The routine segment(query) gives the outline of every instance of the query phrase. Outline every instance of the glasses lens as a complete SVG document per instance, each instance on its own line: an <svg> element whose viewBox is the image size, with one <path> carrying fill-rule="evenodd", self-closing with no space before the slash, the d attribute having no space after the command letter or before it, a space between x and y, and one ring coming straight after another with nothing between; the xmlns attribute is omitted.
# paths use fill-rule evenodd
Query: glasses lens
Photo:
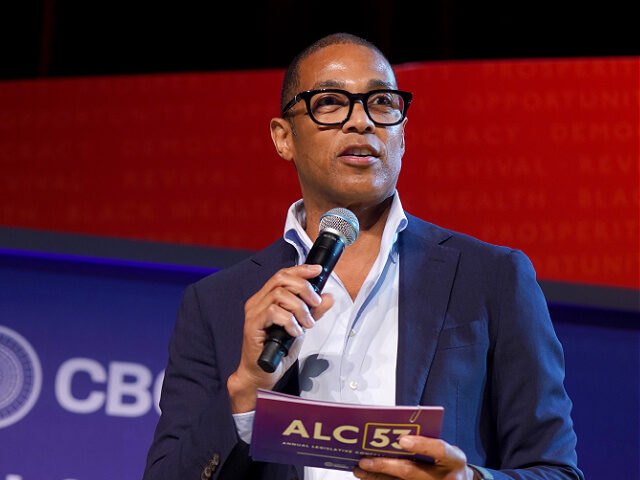
<svg viewBox="0 0 640 480"><path fill-rule="evenodd" d="M350 101L348 96L342 93L336 92L317 92L309 98L310 112L314 120L323 124L340 124L346 121L349 114L350 105ZM399 123L403 118L403 114L405 107L403 98L399 94L387 91L382 91L371 94L368 98L367 103L367 108L370 118L379 125L391 125Z"/></svg>
<svg viewBox="0 0 640 480"><path fill-rule="evenodd" d="M380 124L393 124L399 122L402 118L404 110L404 103L403 99L399 94L390 92L377 92L369 97L367 105L370 116L373 121Z"/></svg>
<svg viewBox="0 0 640 480"><path fill-rule="evenodd" d="M339 124L346 120L349 110L349 98L343 94L335 92L321 92L312 96L310 99L311 115L318 121L324 123L332 123Z"/></svg>

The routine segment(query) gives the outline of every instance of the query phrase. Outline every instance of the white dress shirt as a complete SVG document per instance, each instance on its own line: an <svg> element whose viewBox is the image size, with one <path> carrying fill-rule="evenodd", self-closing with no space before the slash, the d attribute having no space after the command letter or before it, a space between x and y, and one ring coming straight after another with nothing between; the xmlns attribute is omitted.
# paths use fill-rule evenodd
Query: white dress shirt
<svg viewBox="0 0 640 480"><path fill-rule="evenodd" d="M306 331L299 357L299 371L300 397L356 404L395 405L395 389L398 331L398 306L399 262L397 246L397 234L406 227L407 221L397 191L394 196L381 241L380 251L354 301L336 274L332 272L322 292L331 293L335 303L316 324L313 328ZM295 247L298 254L298 264L304 263L312 243L305 231L306 217L302 199L289 207L283 239ZM338 480L355 478L351 472L305 467L304 472L305 480ZM254 412L233 415L239 435L245 442L250 443Z"/></svg>

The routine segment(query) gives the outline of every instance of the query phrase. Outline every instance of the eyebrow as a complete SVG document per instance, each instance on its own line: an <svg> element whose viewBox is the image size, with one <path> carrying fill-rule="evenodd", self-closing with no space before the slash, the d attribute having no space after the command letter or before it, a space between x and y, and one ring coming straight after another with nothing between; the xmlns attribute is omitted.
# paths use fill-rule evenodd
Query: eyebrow
<svg viewBox="0 0 640 480"><path fill-rule="evenodd" d="M346 83L340 80L331 79L327 79L329 80L325 80L318 82L314 84L312 89L331 88L345 88Z"/></svg>
<svg viewBox="0 0 640 480"><path fill-rule="evenodd" d="M339 88L343 89L346 87L346 83L344 81L335 79L330 79L317 82L314 84L312 89L333 88ZM372 90L377 88L388 89L395 89L396 87L395 83L389 82L385 80L377 79L371 79L367 84L367 89Z"/></svg>
<svg viewBox="0 0 640 480"><path fill-rule="evenodd" d="M369 81L367 85L369 89L380 88L394 89L397 88L395 84L396 83L394 83L379 79L373 79Z"/></svg>

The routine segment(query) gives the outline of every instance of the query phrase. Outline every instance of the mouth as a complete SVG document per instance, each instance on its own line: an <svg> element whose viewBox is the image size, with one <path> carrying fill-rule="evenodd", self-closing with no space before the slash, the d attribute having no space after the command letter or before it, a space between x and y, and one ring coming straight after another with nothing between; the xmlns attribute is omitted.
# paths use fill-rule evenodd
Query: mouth
<svg viewBox="0 0 640 480"><path fill-rule="evenodd" d="M359 165L367 165L376 161L380 154L375 148L369 145L353 145L355 146L350 146L343 150L339 155L342 160L348 163Z"/></svg>

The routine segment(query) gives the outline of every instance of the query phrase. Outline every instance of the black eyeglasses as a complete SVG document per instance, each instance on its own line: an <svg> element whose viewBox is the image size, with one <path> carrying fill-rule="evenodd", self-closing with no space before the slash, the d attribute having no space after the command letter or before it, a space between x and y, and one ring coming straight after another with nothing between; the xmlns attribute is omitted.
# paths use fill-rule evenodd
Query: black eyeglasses
<svg viewBox="0 0 640 480"><path fill-rule="evenodd" d="M404 119L412 99L412 94L408 92L384 89L374 90L364 93L352 93L338 89L321 89L305 91L298 94L285 106L282 112L282 117L299 101L304 100L310 117L316 124L328 126L336 126L341 125L348 121L353 110L354 101L361 101L364 109L371 121L378 126L392 126L401 123Z"/></svg>

